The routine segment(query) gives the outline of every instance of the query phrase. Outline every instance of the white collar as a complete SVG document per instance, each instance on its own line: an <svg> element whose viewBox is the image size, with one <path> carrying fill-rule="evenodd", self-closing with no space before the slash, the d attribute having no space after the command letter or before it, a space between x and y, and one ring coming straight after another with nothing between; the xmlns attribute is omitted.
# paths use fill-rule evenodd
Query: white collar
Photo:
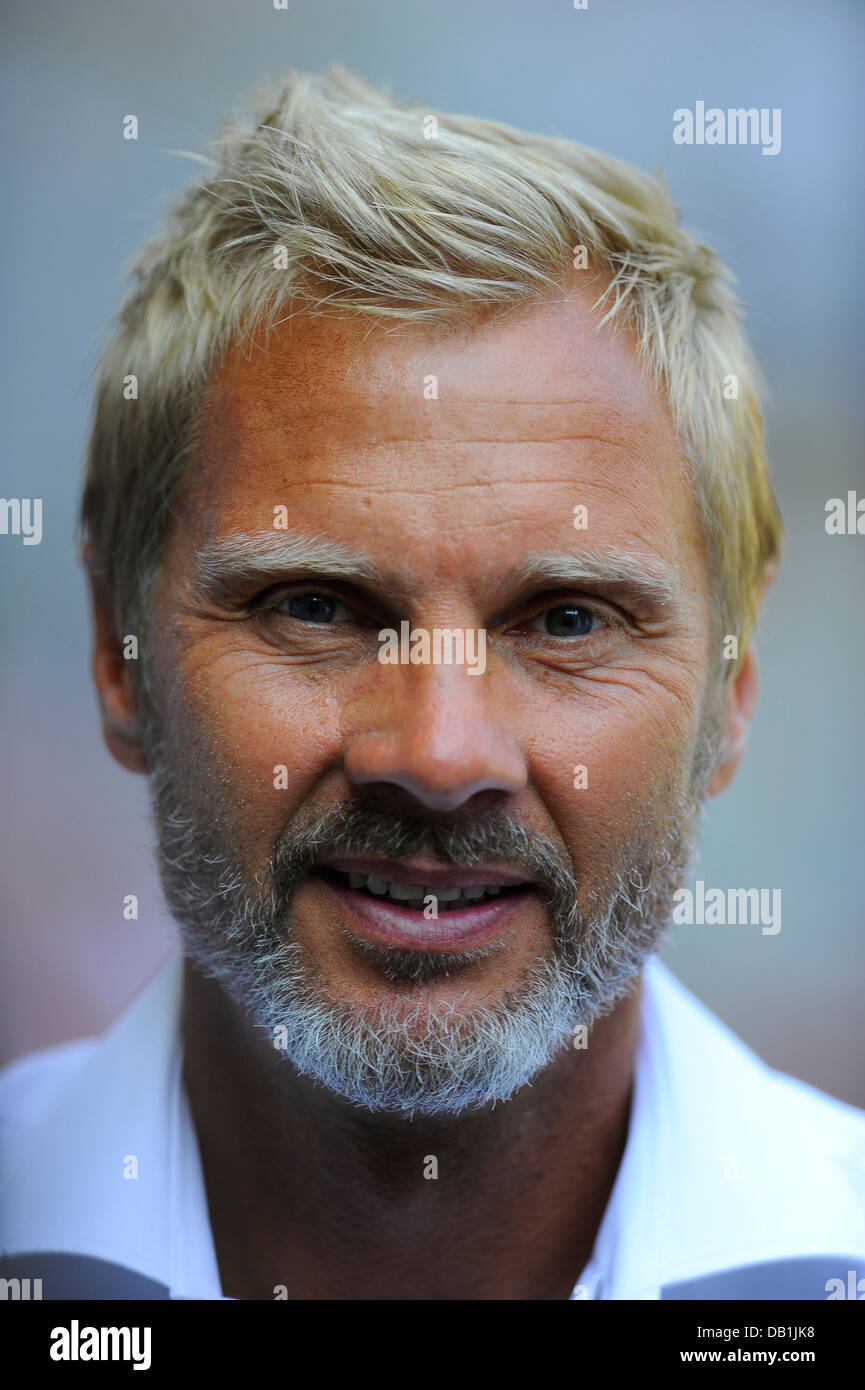
<svg viewBox="0 0 865 1390"><path fill-rule="evenodd" d="M626 1147L592 1254L572 1298L655 1299L666 1285L749 1264L865 1249L865 1213L854 1189L865 1173L865 1115L800 1083L770 1071L655 960L645 970L631 1116ZM81 1060L57 1069L63 1048L36 1054L11 1067L5 1095L30 1110L30 1123L11 1124L4 1167L13 1195L6 1203L5 1250L71 1252L126 1266L166 1286L173 1298L220 1299L221 1290L198 1147L182 1079L181 1010L184 957L173 955L102 1038L66 1049ZM123 1178L134 1158L138 1178Z"/></svg>
<svg viewBox="0 0 865 1390"><path fill-rule="evenodd" d="M637 1051L631 1117L625 1150L583 1282L590 1297L624 1300L698 1296L673 1290L711 1275L780 1262L806 1263L812 1259L865 1251L865 1207L860 1196L865 1182L865 1114L794 1079L771 1070L654 958L644 970L640 1039ZM730 1297L720 1291L699 1296Z"/></svg>
<svg viewBox="0 0 865 1390"><path fill-rule="evenodd" d="M65 1049L53 1049L25 1058L9 1074L15 1090L29 1090L28 1108L44 1109L44 1117L31 1113L31 1124L20 1126L10 1114L3 1173L12 1191L4 1223L4 1247L7 1251L58 1252L81 1254L132 1269L168 1287L171 1297L212 1299L222 1297L196 1138L181 1078L182 1050L180 1029L184 957L175 952L102 1037L71 1048L82 1057L76 1067L51 1068L52 1053L59 1062Z"/></svg>

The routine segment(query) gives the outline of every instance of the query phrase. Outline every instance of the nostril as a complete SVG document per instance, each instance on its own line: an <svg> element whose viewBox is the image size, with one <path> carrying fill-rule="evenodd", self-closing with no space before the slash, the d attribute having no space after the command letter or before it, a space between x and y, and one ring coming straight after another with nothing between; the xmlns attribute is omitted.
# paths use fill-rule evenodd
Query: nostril
<svg viewBox="0 0 865 1390"><path fill-rule="evenodd" d="M429 812L450 813L482 795L511 796L522 792L529 782L526 762L513 740L483 724L464 724L452 710L443 726L441 711L420 721L415 717L407 728L397 719L392 732L368 731L351 741L345 754L344 769L348 780L355 786L387 788L402 793Z"/></svg>
<svg viewBox="0 0 865 1390"><path fill-rule="evenodd" d="M363 786L365 791L415 814L420 806L427 812L445 814L470 807L475 813L501 803L510 792L490 782L479 781L447 789L439 788L414 778L396 776L392 778L369 780L353 778L354 784Z"/></svg>

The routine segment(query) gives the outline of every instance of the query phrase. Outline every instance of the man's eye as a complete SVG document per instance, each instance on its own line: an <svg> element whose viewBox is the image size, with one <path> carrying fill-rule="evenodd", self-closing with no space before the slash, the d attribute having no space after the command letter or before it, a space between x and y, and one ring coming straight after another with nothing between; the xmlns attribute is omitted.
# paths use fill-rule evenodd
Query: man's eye
<svg viewBox="0 0 865 1390"><path fill-rule="evenodd" d="M286 596L273 607L273 611L283 613L301 622L320 624L351 621L354 615L345 604L327 594L311 591Z"/></svg>
<svg viewBox="0 0 865 1390"><path fill-rule="evenodd" d="M528 626L530 630L554 637L573 638L586 636L605 624L604 618L596 611L574 604L566 604L545 609L529 622Z"/></svg>

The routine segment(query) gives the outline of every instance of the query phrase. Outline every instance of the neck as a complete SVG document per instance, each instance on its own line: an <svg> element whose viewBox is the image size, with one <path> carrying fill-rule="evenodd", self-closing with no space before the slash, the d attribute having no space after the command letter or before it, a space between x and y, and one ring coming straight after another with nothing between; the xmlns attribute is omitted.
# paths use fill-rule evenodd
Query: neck
<svg viewBox="0 0 865 1390"><path fill-rule="evenodd" d="M216 983L206 978L187 959L184 998L184 1076L201 1156L223 1293L241 1299L568 1299L589 1257L625 1146L639 1021L639 1000L636 992L593 1026L585 1050L565 1050L528 1086L492 1109L453 1116L408 1118L361 1110L302 1076L260 1036Z"/></svg>

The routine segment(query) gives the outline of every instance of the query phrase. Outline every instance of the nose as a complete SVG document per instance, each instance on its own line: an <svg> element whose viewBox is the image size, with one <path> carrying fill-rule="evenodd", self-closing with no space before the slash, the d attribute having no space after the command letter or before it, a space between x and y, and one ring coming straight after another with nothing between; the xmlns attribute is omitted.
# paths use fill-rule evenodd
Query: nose
<svg viewBox="0 0 865 1390"><path fill-rule="evenodd" d="M394 688L380 699L374 728L357 733L349 742L344 763L346 775L354 787L376 785L396 787L431 811L452 812L481 791L515 795L527 786L527 766L519 745L503 724L503 711L495 709L490 670L472 680L464 668L431 666L387 669Z"/></svg>

